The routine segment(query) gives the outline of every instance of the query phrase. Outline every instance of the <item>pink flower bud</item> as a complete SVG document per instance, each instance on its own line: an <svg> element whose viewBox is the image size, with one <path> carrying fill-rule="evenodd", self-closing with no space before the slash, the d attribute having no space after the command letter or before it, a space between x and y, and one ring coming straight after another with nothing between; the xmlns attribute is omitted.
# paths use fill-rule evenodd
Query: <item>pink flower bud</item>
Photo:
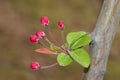
<svg viewBox="0 0 120 80"><path fill-rule="evenodd" d="M33 43L38 43L39 39L38 36L33 34L34 35L30 35L30 41Z"/></svg>
<svg viewBox="0 0 120 80"><path fill-rule="evenodd" d="M59 21L58 23L58 27L62 30L64 27L64 22L63 21Z"/></svg>
<svg viewBox="0 0 120 80"><path fill-rule="evenodd" d="M41 38L41 37L45 37L47 35L43 32L45 31L40 31L40 30L36 32L36 35Z"/></svg>
<svg viewBox="0 0 120 80"><path fill-rule="evenodd" d="M40 18L40 23L45 26L48 26L49 22L49 20L47 16L44 16Z"/></svg>
<svg viewBox="0 0 120 80"><path fill-rule="evenodd" d="M40 66L38 62L32 62L30 66L32 70L33 68L34 70L39 68Z"/></svg>

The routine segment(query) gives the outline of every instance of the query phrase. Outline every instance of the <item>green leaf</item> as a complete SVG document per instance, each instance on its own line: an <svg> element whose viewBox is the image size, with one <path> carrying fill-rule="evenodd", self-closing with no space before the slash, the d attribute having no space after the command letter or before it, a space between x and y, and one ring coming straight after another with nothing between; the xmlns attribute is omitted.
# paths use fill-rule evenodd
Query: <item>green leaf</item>
<svg viewBox="0 0 120 80"><path fill-rule="evenodd" d="M50 45L50 49L56 51L56 50L60 50L60 48L53 45Z"/></svg>
<svg viewBox="0 0 120 80"><path fill-rule="evenodd" d="M75 48L81 47L88 44L92 41L92 38L91 37L86 35L87 36L84 36L78 39L71 47L73 49L77 49Z"/></svg>
<svg viewBox="0 0 120 80"><path fill-rule="evenodd" d="M66 38L69 45L71 45L73 43L82 36L86 34L86 32L81 31L79 32L72 32L68 34Z"/></svg>
<svg viewBox="0 0 120 80"><path fill-rule="evenodd" d="M61 47L63 48L68 47L68 43L64 43Z"/></svg>
<svg viewBox="0 0 120 80"><path fill-rule="evenodd" d="M64 53L62 53L57 56L57 60L60 66L67 66L68 65L73 61L70 56Z"/></svg>
<svg viewBox="0 0 120 80"><path fill-rule="evenodd" d="M70 52L70 54L73 59L84 67L87 67L85 68L89 67L90 63L90 57L86 51L84 49L80 48L81 49L77 49Z"/></svg>

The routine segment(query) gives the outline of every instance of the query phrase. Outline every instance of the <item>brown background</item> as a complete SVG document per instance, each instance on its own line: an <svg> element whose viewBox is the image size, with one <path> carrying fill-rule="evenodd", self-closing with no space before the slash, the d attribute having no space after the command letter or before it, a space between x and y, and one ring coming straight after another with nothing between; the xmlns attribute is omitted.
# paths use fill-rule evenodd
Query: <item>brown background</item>
<svg viewBox="0 0 120 80"><path fill-rule="evenodd" d="M53 63L56 62L56 56L51 55L37 54L37 53L33 51L40 46L32 45L29 40L29 35L34 33L35 31L40 29L44 29L39 23L39 18L44 15L48 16L50 19L50 23L52 30L53 33L56 39L59 43L60 46L61 42L62 44L60 36L59 38L60 32L56 24L59 20L63 20L65 23L65 34L66 34L72 31L82 31L91 32L94 28L102 3L102 0L0 0L0 80L80 80L83 68L78 64L74 62L69 66L67 67L63 67L57 66L49 69L41 70L34 71L29 68L29 64L33 61L39 61L41 65L48 65ZM112 47L109 60L107 69L107 73L105 75L105 79L103 80L119 80L120 78L120 49L120 27L118 30L114 41Z"/></svg>

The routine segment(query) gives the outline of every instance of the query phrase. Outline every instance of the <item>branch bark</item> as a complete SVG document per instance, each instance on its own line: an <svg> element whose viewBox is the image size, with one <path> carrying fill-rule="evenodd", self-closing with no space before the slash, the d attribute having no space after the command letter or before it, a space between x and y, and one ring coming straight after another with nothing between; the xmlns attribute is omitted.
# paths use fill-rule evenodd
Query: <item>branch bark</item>
<svg viewBox="0 0 120 80"><path fill-rule="evenodd" d="M104 2L99 16L98 19L97 23L95 28L91 34L92 38L93 38L93 42L90 46L91 63L90 67L88 68L90 69L85 69L83 75L84 73L82 80L103 80L104 75L106 71L106 68L108 60L110 50L111 46L113 40L118 27L120 23L120 0L104 0Z"/></svg>

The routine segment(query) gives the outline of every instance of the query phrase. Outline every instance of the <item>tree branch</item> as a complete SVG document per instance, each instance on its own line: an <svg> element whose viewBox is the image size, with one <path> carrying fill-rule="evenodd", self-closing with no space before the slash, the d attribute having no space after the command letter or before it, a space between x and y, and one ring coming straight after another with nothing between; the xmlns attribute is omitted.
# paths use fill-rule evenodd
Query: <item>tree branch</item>
<svg viewBox="0 0 120 80"><path fill-rule="evenodd" d="M91 34L92 37L94 41L93 40L93 44L90 45L90 49L91 61L91 65L89 69L85 69L84 72L84 74L82 80L103 80L104 74L106 72L106 68L108 60L110 50L111 46L113 40L117 29L120 23L120 0L104 0L104 2L98 19L96 26L94 30Z"/></svg>

